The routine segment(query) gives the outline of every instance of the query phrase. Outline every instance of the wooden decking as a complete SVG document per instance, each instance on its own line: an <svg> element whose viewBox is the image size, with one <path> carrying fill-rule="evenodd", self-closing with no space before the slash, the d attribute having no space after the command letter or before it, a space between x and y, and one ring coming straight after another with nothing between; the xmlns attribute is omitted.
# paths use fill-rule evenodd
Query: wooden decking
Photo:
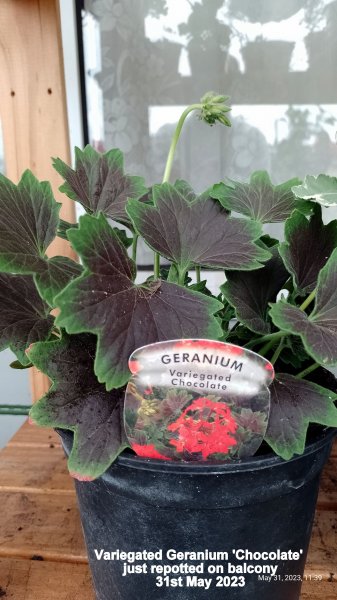
<svg viewBox="0 0 337 600"><path fill-rule="evenodd" d="M73 483L66 470L66 462L57 436L52 430L45 430L25 424L0 454L0 599L8 600L94 600L74 490ZM303 584L302 600L337 600L337 449L336 445L323 477L316 516L316 521L306 571L307 575L323 577L322 581L308 580Z"/></svg>

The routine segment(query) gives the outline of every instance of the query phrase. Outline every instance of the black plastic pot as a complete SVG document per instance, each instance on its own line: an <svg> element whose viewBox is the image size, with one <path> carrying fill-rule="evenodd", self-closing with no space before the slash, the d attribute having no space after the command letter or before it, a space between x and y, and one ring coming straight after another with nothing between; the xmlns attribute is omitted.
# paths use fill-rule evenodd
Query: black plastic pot
<svg viewBox="0 0 337 600"><path fill-rule="evenodd" d="M75 483L97 600L194 600L198 599L255 600L298 600L317 498L321 471L328 457L336 430L328 429L321 433L318 439L309 445L303 455L286 462L271 455L247 459L235 464L209 465L160 461L140 458L125 452L100 479L90 483ZM163 564L179 564L198 565L203 561L205 573L196 576L213 580L209 589L198 587L156 587L156 574L137 574L122 576L124 562L97 560L94 549L109 551L163 551ZM245 574L245 587L227 587L228 583L238 583L233 574L223 581L225 587L215 587L227 573L228 562L237 565L244 563L235 560L232 549L241 549L253 552L302 551L299 560L247 560L250 565L278 565L277 578L269 582L260 578L258 574ZM228 551L228 561L168 560L165 553L170 549L181 551ZM224 565L224 575L208 574L207 569L217 564ZM63 432L62 437L66 452L70 450L72 441L71 434ZM185 584L188 575L184 574L181 581ZM180 575L172 574L170 583ZM161 564L155 560L147 564ZM133 564L143 564L144 559Z"/></svg>

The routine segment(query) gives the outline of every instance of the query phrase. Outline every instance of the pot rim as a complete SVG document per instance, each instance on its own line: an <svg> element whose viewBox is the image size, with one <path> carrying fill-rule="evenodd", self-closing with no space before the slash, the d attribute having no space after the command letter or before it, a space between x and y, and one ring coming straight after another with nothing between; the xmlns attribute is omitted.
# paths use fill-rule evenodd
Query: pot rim
<svg viewBox="0 0 337 600"><path fill-rule="evenodd" d="M131 454L128 450L120 454L104 475L108 474L110 470L117 466L161 473L165 472L173 474L196 475L203 475L220 474L250 471L257 471L273 467L277 468L300 460L316 452L324 446L331 442L337 434L337 428L325 427L320 434L318 439L312 442L307 445L303 454L295 456L289 460L285 460L278 456L271 454L259 456L255 456L228 463L210 462L205 463L197 462L176 462L159 459L146 458Z"/></svg>

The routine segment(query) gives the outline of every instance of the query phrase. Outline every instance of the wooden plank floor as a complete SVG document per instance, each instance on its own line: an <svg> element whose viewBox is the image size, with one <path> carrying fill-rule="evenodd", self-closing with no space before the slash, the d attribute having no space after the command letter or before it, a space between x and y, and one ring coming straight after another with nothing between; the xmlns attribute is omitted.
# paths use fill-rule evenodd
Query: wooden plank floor
<svg viewBox="0 0 337 600"><path fill-rule="evenodd" d="M94 600L72 479L67 474L66 463L57 434L52 431L25 424L0 454L0 598L16 600ZM322 581L308 580L304 582L301 600L337 600L337 443L322 479L313 535L306 570L307 577L320 576Z"/></svg>

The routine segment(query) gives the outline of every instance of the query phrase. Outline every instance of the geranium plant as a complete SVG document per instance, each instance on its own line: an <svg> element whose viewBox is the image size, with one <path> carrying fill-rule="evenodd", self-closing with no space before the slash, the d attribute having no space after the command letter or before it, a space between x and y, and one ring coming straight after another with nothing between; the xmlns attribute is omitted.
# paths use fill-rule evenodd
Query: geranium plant
<svg viewBox="0 0 337 600"><path fill-rule="evenodd" d="M303 186L296 178L274 187L266 171L253 173L248 184L225 179L198 196L185 180L168 183L176 145L185 119L190 112L197 111L204 122L229 125L227 98L209 93L198 103L187 108L180 119L171 145L163 182L148 189L141 178L125 174L122 153L115 148L101 155L91 147L76 151L76 162L74 170L58 158L53 165L65 181L60 190L83 207L87 214L81 217L77 227L59 219L59 204L55 201L49 183L39 181L27 170L17 186L2 175L0 181L0 349L10 347L16 355L19 367L35 366L50 377L52 384L47 394L31 408L31 419L39 425L73 430L74 440L68 468L78 479L93 479L104 472L120 452L128 446L123 426L122 411L125 387L130 377L128 358L136 348L158 341L185 338L201 338L226 341L252 349L273 362L277 376L271 387L271 411L265 441L275 453L286 459L303 452L309 423L337 426L333 377L323 369L337 364L337 219L324 225L320 205L337 204L337 180L322 175L316 179L308 178ZM137 245L140 235L155 253L153 275L141 284L135 284ZM61 256L49 258L46 251L55 236L67 237L80 259L79 264ZM224 271L223 284L215 296L208 290L206 273L215 269ZM284 241L280 242L264 233L266 223L284 223ZM307 378L320 367L320 386ZM170 267L160 267L160 256L169 261ZM127 225L130 235L118 228L115 223ZM190 276L195 270L197 283L192 283Z"/></svg>

